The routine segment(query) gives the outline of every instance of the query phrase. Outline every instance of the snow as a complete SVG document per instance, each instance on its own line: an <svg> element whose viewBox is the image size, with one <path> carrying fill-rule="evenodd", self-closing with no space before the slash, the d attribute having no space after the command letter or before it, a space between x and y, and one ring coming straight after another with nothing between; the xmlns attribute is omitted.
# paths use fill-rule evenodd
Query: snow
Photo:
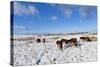
<svg viewBox="0 0 100 67"><path fill-rule="evenodd" d="M58 64L65 63L75 63L79 62L77 63L84 62L90 62L97 61L97 41L87 42L79 41L79 37L82 35L68 35L67 37L63 36L62 38L68 38L70 39L72 37L76 37L78 40L78 46L76 47L71 47L65 44L64 43L64 47L63 50L58 49L56 44L55 41L57 40L54 40L54 41L49 38L51 37L45 37L49 39L48 40L46 43L37 43L33 41L31 44L30 41L14 41L14 49L13 47L14 51L14 66L22 66L35 65L50 64L56 64L60 63ZM21 37L21 36L16 36L16 38L17 38ZM25 36L26 38L25 34L24 36L22 36L23 38ZM32 36L34 35L29 35Z"/></svg>

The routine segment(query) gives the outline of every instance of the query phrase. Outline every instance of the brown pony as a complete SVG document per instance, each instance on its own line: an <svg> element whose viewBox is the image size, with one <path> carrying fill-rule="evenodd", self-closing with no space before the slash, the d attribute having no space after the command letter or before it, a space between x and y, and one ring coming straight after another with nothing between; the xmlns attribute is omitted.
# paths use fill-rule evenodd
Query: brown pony
<svg viewBox="0 0 100 67"><path fill-rule="evenodd" d="M88 42L93 41L88 37L80 37L80 40L87 41Z"/></svg>
<svg viewBox="0 0 100 67"><path fill-rule="evenodd" d="M38 43L42 42L41 41L39 38L35 41Z"/></svg>
<svg viewBox="0 0 100 67"><path fill-rule="evenodd" d="M58 48L62 50L63 46L62 41L57 40L56 43Z"/></svg>
<svg viewBox="0 0 100 67"><path fill-rule="evenodd" d="M47 42L46 41L46 39L43 39L43 43Z"/></svg>
<svg viewBox="0 0 100 67"><path fill-rule="evenodd" d="M69 42L70 45L75 47L76 45L77 47L77 39L76 38L72 38L70 39L65 41L65 44L68 44Z"/></svg>

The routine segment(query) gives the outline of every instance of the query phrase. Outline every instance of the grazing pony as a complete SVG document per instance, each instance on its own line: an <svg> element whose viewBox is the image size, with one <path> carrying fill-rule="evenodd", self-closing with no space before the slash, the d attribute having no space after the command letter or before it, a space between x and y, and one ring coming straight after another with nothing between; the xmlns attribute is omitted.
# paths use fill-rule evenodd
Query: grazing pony
<svg viewBox="0 0 100 67"><path fill-rule="evenodd" d="M46 39L43 39L43 43L47 42L46 41Z"/></svg>
<svg viewBox="0 0 100 67"><path fill-rule="evenodd" d="M89 38L93 41L97 41L97 37L96 36L92 36Z"/></svg>
<svg viewBox="0 0 100 67"><path fill-rule="evenodd" d="M70 44L72 46L77 47L77 38L72 38L68 40L66 39L57 40L56 43L58 48L59 47L61 50L63 47L63 43L68 44Z"/></svg>
<svg viewBox="0 0 100 67"><path fill-rule="evenodd" d="M72 46L76 47L77 45L77 39L75 38L71 38L69 41L70 44L71 42L71 46Z"/></svg>
<svg viewBox="0 0 100 67"><path fill-rule="evenodd" d="M75 47L76 45L77 47L77 39L76 38L72 38L70 39L65 41L65 44L70 44L70 45Z"/></svg>
<svg viewBox="0 0 100 67"><path fill-rule="evenodd" d="M91 42L92 40L88 37L80 37L80 40L87 41L87 42Z"/></svg>
<svg viewBox="0 0 100 67"><path fill-rule="evenodd" d="M65 43L67 39L61 39L61 42L64 43Z"/></svg>
<svg viewBox="0 0 100 67"><path fill-rule="evenodd" d="M62 41L57 40L56 43L58 48L62 50L63 46Z"/></svg>
<svg viewBox="0 0 100 67"><path fill-rule="evenodd" d="M35 41L38 43L42 42L41 41L39 38Z"/></svg>

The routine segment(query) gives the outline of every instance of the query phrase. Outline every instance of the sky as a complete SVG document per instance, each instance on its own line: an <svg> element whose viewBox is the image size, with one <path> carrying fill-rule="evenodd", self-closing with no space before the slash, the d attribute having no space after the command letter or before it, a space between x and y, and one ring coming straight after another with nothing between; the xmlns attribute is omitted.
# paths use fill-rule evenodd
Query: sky
<svg viewBox="0 0 100 67"><path fill-rule="evenodd" d="M12 16L13 14L13 26L14 34L18 34L35 33L53 33L70 32L81 32L96 31L97 29L97 7L95 6L80 5L64 4L47 3L31 2L14 1L12 6L13 10L11 13Z"/></svg>

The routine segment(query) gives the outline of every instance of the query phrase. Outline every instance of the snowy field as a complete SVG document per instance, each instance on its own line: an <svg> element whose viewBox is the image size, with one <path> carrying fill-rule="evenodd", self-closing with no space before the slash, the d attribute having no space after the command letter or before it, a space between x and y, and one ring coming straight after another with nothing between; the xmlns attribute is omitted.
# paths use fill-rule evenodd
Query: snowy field
<svg viewBox="0 0 100 67"><path fill-rule="evenodd" d="M21 66L36 65L51 64L56 64L60 63L58 64L69 63L75 63L79 62L77 63L84 62L93 62L97 61L97 41L85 42L80 40L80 36L82 36L82 34L77 34L75 35L69 35L65 36L67 35L51 36L45 36L41 37L43 36L39 37L34 35L15 35L14 38L17 39L29 37L35 37L31 40L23 41L14 40L14 45L13 43L14 49L14 66ZM58 40L62 38L64 38L68 39L72 38L73 37L77 38L78 42L77 43L77 47L73 47L69 46L66 44L63 45L63 50L58 49L56 44L56 40ZM46 38L46 43L38 43L34 40L37 38ZM94 35L92 36L96 36L98 35ZM93 35L88 35L91 36Z"/></svg>

